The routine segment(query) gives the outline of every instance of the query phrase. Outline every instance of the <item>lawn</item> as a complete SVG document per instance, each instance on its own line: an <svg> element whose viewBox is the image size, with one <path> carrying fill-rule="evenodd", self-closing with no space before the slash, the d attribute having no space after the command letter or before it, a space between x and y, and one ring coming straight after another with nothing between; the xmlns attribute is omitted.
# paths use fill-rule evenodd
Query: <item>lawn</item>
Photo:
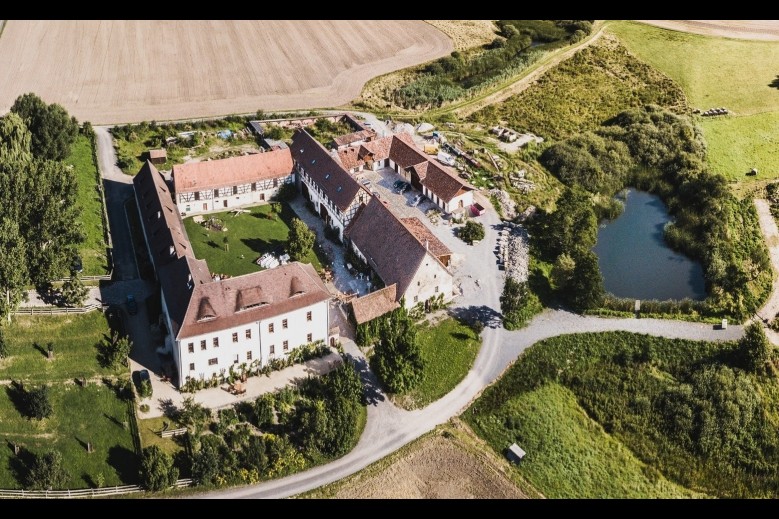
<svg viewBox="0 0 779 519"><path fill-rule="evenodd" d="M589 418L578 405L575 397L569 390L556 384L547 384L535 390L513 397L504 405L503 413L516 417L511 429L495 418L476 418L475 431L486 439L499 454L515 441L528 453L517 470L548 498L669 498L694 496L691 492L663 478L635 457L631 451L603 430L601 426ZM469 410L464 417L468 421Z"/></svg>
<svg viewBox="0 0 779 519"><path fill-rule="evenodd" d="M92 158L92 146L90 140L85 136L79 135L72 146L70 156L64 161L73 167L78 186L78 196L77 203L81 210L81 220L86 237L86 241L79 246L79 252L82 258L84 275L102 275L110 272L107 262L104 224L102 216L103 208L102 199L98 188L99 176Z"/></svg>
<svg viewBox="0 0 779 519"><path fill-rule="evenodd" d="M164 423L167 421L169 429L175 429L181 425L166 416L153 418L143 419L139 419L138 423L141 445L144 448L156 445L169 455L173 457L177 467L179 468L179 478L185 478L190 476L190 465L186 455L186 451L184 445L185 437L181 436L165 438L160 437L157 433L164 429ZM143 418L143 413L139 413L139 418Z"/></svg>
<svg viewBox="0 0 779 519"><path fill-rule="evenodd" d="M109 325L103 313L98 310L89 313L60 316L15 316L10 325L4 325L4 332L9 345L10 357L0 360L0 380L18 380L35 382L62 381L70 381L77 377L112 376L120 374L116 370L101 367L97 359L97 345L105 336L110 334ZM47 344L50 340L54 346L54 357L51 361L47 357Z"/></svg>
<svg viewBox="0 0 779 519"><path fill-rule="evenodd" d="M102 473L105 486L118 485L137 482L137 467L133 441L129 426L125 428L124 423L130 421L128 404L118 398L114 390L100 384L90 384L85 388L71 384L56 384L51 389L52 416L41 421L30 420L22 416L10 398L9 385L0 390L0 436L4 444L0 452L0 488L21 488L24 475L31 458L30 452L37 454L56 449L62 453L64 465L70 476L68 487L72 489L96 486L98 475ZM16 442L24 447L19 456L15 456L9 442ZM91 442L95 450L88 454L86 447L87 442Z"/></svg>
<svg viewBox="0 0 779 519"><path fill-rule="evenodd" d="M692 107L703 109L725 107L739 115L755 114L779 109L779 91L776 86L771 86L779 73L776 65L779 61L779 42L765 42L730 39L702 36L657 28L634 22L620 21L610 23L609 30L618 36L630 50L643 60L674 79L686 93Z"/></svg>
<svg viewBox="0 0 779 519"><path fill-rule="evenodd" d="M622 21L612 23L609 27L632 52L676 81L685 92L692 107L704 110L724 106L735 115L709 119L701 117L696 120L703 130L708 146L708 161L713 171L720 173L730 180L749 181L779 177L779 153L776 146L779 141L779 91L777 81L779 54L779 42L762 42L709 37L666 30L632 22ZM758 168L758 176L746 178L745 173L753 168Z"/></svg>
<svg viewBox="0 0 779 519"><path fill-rule="evenodd" d="M205 215L204 218L215 217L223 221L227 228L227 232L210 230L188 218L183 221L196 257L206 261L211 272L236 276L263 270L255 261L266 252L272 251L279 246L285 247L288 238L290 222L296 215L287 204L283 203L280 218L277 214L272 220L267 217L271 214L271 204L260 205L249 209L250 213L242 213L237 216L227 212ZM321 270L322 264L313 251L302 262L311 262L316 270ZM223 241L225 235L228 239L228 246L226 251Z"/></svg>
<svg viewBox="0 0 779 519"><path fill-rule="evenodd" d="M736 181L773 179L779 177L779 111L745 116L741 116L712 119L702 119L698 123L703 130L708 146L708 154L707 159L712 171L722 174L730 180ZM757 176L744 176L753 168L758 168ZM775 94L779 98L779 91Z"/></svg>
<svg viewBox="0 0 779 519"><path fill-rule="evenodd" d="M426 326L419 330L417 337L425 363L423 378L419 386L398 398L398 402L401 406L409 408L421 408L439 399L451 391L466 375L472 366L481 345L481 340L470 328L453 319L449 318L431 327Z"/></svg>

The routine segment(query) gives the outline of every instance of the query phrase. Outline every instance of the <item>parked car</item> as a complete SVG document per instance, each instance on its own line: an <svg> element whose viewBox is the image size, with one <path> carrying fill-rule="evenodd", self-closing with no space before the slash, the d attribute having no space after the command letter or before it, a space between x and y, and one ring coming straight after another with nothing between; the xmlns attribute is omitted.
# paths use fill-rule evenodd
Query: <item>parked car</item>
<svg viewBox="0 0 779 519"><path fill-rule="evenodd" d="M403 194L405 193L411 189L411 185L408 183L404 183L404 185L400 187L399 191L397 191L401 194Z"/></svg>
<svg viewBox="0 0 779 519"><path fill-rule="evenodd" d="M365 186L369 186L371 185L371 181L367 179L364 180L360 183Z"/></svg>
<svg viewBox="0 0 779 519"><path fill-rule="evenodd" d="M405 183L403 180L396 180L393 184L393 189L397 190L398 189Z"/></svg>
<svg viewBox="0 0 779 519"><path fill-rule="evenodd" d="M423 197L423 195L421 194L417 194L410 204L412 208L418 206L421 201Z"/></svg>
<svg viewBox="0 0 779 519"><path fill-rule="evenodd" d="M150 382L150 376L148 370L144 369L139 371L139 379L140 383L146 382Z"/></svg>
<svg viewBox="0 0 779 519"><path fill-rule="evenodd" d="M137 303L135 299L133 294L128 294L126 300L127 308L129 315L133 316L137 314L138 308Z"/></svg>
<svg viewBox="0 0 779 519"><path fill-rule="evenodd" d="M373 192L372 190L372 195L379 199L381 198L381 196L379 192L374 190Z"/></svg>

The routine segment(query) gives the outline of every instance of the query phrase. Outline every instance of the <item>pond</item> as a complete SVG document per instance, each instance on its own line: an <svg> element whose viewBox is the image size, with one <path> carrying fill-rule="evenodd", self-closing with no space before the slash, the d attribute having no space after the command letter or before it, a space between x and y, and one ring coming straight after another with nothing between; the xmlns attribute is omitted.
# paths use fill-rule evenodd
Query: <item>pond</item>
<svg viewBox="0 0 779 519"><path fill-rule="evenodd" d="M597 243L594 250L598 257L606 291L618 297L661 300L689 298L699 300L706 298L703 272L700 264L683 255L670 249L663 238L664 226L670 219L666 206L656 195L628 188L624 213L615 220L601 223L599 230Z"/></svg>

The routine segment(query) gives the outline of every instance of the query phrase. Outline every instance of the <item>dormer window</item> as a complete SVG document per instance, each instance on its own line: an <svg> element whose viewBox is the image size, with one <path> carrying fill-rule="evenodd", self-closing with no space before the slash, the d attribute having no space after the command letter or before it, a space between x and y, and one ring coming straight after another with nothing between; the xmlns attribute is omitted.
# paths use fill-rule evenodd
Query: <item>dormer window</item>
<svg viewBox="0 0 779 519"><path fill-rule="evenodd" d="M324 178L326 179L324 180L328 180L330 177L330 173L327 173Z"/></svg>

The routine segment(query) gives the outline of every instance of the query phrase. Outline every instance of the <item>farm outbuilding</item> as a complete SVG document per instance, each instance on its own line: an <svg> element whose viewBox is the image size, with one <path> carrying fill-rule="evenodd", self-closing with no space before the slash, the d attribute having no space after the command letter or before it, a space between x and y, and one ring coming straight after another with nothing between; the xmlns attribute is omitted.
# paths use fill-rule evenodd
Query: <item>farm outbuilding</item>
<svg viewBox="0 0 779 519"><path fill-rule="evenodd" d="M165 163L167 159L167 155L166 150L162 149L152 149L147 152L149 160L151 163L156 165Z"/></svg>
<svg viewBox="0 0 779 519"><path fill-rule="evenodd" d="M507 457L513 462L518 463L525 457L526 453L524 450L515 443L513 443L508 449L507 453Z"/></svg>

